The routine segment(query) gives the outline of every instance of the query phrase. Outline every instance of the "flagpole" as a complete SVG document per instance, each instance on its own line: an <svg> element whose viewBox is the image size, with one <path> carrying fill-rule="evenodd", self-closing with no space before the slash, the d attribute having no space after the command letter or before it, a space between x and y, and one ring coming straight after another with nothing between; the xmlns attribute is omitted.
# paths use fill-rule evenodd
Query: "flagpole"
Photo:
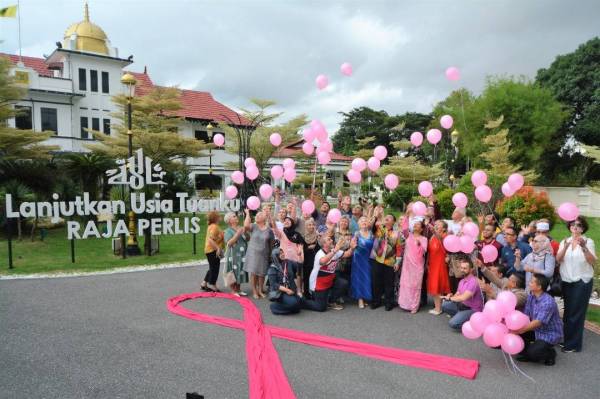
<svg viewBox="0 0 600 399"><path fill-rule="evenodd" d="M20 0L17 0L17 6L18 26L18 35L19 55L19 60L22 64L22 58L21 31L21 25L20 12L21 14Z"/></svg>

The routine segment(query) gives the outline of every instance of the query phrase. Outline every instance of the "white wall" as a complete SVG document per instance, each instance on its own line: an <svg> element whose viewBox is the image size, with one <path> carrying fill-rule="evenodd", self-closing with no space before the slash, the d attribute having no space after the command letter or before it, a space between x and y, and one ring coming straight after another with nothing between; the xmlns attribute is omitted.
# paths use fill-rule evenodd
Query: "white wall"
<svg viewBox="0 0 600 399"><path fill-rule="evenodd" d="M536 190L543 191L547 193L551 201L556 208L564 202L574 202L578 207L581 214L587 217L600 217L600 194L593 191L587 187L534 187Z"/></svg>

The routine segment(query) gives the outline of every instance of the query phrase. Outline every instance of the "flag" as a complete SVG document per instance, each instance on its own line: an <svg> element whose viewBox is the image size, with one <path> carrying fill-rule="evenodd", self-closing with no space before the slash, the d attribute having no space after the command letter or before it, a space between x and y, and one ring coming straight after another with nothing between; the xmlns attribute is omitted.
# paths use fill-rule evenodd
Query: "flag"
<svg viewBox="0 0 600 399"><path fill-rule="evenodd" d="M0 8L0 17L5 17L14 18L16 17L17 9L17 5L12 5L14 6L3 7L5 8Z"/></svg>

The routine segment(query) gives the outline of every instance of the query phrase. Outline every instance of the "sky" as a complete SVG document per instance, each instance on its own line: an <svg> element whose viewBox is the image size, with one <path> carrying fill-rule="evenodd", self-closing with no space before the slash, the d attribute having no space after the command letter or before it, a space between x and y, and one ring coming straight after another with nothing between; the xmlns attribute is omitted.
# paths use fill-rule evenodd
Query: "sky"
<svg viewBox="0 0 600 399"><path fill-rule="evenodd" d="M362 0L358 1L312 0L89 0L90 19L104 30L121 57L134 56L133 71L142 72L145 65L154 83L211 92L217 100L235 109L250 106L249 98L271 99L278 103L272 110L284 113L282 120L304 113L311 119L321 119L332 133L337 130L343 113L364 105L393 115L408 112L430 112L434 105L460 85L480 94L488 75L512 75L533 78L539 68L548 67L557 55L572 52L581 44L600 34L600 0ZM83 19L83 0L20 0L22 55L41 57L51 53L69 25ZM12 19L0 19L0 52L18 54L17 22ZM454 65L462 72L459 83L447 81L444 70ZM330 84L323 92L316 88L315 79L318 74L328 75ZM344 62L352 63L354 72L350 78L342 75L339 68ZM0 0L0 7L14 4L18 0Z"/></svg>

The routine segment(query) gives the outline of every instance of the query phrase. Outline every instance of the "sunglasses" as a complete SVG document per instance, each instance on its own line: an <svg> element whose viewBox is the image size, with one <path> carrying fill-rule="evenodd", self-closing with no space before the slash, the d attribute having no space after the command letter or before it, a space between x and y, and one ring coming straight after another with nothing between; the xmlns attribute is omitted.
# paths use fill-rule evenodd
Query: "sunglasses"
<svg viewBox="0 0 600 399"><path fill-rule="evenodd" d="M584 226L580 223L574 223L570 226L574 227L578 227L582 228Z"/></svg>
<svg viewBox="0 0 600 399"><path fill-rule="evenodd" d="M505 236L514 236L517 234L511 233L505 233Z"/></svg>

